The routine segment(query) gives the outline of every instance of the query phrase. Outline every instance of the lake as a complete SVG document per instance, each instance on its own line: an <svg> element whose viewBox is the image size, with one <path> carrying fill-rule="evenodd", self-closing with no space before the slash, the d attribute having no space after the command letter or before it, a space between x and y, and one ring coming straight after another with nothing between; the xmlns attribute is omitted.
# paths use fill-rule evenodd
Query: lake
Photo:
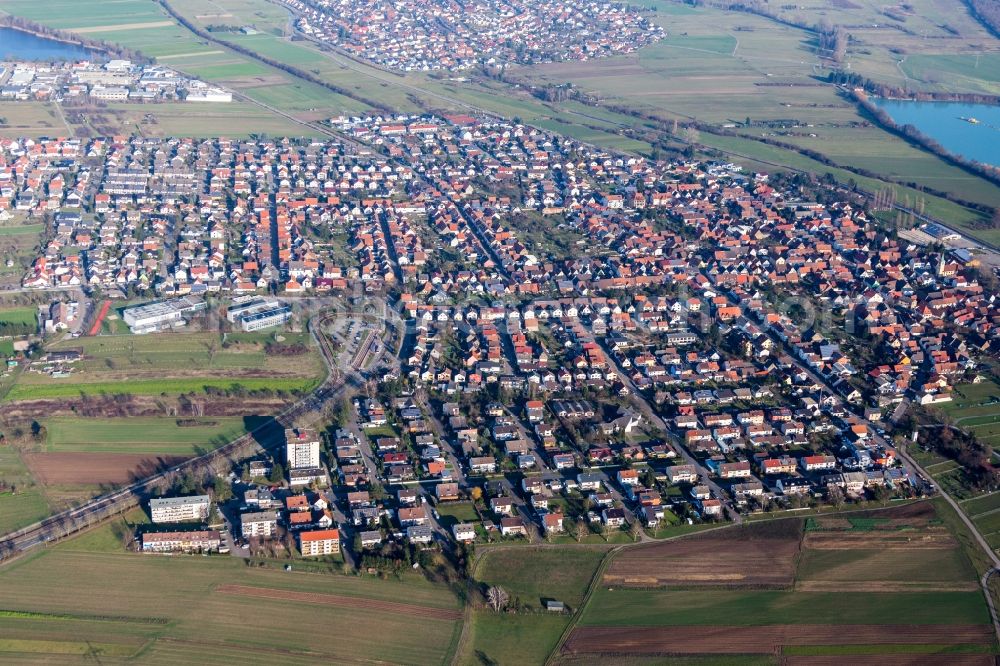
<svg viewBox="0 0 1000 666"><path fill-rule="evenodd" d="M84 47L38 36L15 29L0 26L0 59L52 61L67 60L81 60L93 57L94 53Z"/></svg>
<svg viewBox="0 0 1000 666"><path fill-rule="evenodd" d="M894 121L900 125L910 124L917 128L921 133L935 140L948 151L966 158L1000 167L1000 106L951 102L932 102L901 100L872 99L874 103L887 112ZM978 125L961 118L974 118L978 120Z"/></svg>

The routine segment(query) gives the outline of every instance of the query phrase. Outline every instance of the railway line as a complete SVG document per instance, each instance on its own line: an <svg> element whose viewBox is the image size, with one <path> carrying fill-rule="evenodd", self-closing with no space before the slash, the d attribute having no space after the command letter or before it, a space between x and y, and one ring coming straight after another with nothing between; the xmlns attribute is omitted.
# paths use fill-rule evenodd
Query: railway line
<svg viewBox="0 0 1000 666"><path fill-rule="evenodd" d="M156 492L162 492L180 475L191 472L219 471L219 466L227 466L238 460L266 450L256 438L264 429L274 426L270 421L223 446L145 478L128 486L94 498L84 504L58 513L34 524L9 533L0 538L0 561L17 556L33 548L64 538L124 512L138 505ZM328 320L331 315L322 315L309 325L309 332L317 344L328 370L327 377L313 392L274 417L273 421L283 426L291 426L300 417L311 412L319 412L328 401L336 398L351 388L357 388L363 381L355 374L342 375L337 368L335 351L329 339L316 330L318 325ZM370 345L363 354L363 358L368 359Z"/></svg>

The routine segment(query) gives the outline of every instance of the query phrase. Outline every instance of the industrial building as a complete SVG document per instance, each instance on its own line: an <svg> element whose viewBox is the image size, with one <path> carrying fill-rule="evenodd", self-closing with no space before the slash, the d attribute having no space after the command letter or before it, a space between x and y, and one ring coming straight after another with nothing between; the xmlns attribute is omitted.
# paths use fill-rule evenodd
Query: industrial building
<svg viewBox="0 0 1000 666"><path fill-rule="evenodd" d="M242 329L247 332L260 330L284 324L291 318L291 307L272 299L252 298L241 302L236 302L227 309L227 320L232 323L239 323Z"/></svg>
<svg viewBox="0 0 1000 666"><path fill-rule="evenodd" d="M125 309L123 313L123 319L133 333L138 334L148 333L168 329L184 323L184 318L206 309L207 305L203 300L193 297L182 297L161 301L153 302Z"/></svg>

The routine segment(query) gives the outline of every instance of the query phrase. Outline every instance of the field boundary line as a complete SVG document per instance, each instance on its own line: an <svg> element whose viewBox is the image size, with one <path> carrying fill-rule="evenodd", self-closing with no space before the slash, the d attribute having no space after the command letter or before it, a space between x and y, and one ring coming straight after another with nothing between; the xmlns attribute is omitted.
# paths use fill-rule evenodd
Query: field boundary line
<svg viewBox="0 0 1000 666"><path fill-rule="evenodd" d="M560 637L553 649L544 662L544 666L553 666L555 658L559 655L566 641L579 622L595 591L614 556L625 549L673 541L693 536L736 527L737 523L729 523L712 528L651 541L643 541L617 545L608 550L594 574L583 600Z"/></svg>

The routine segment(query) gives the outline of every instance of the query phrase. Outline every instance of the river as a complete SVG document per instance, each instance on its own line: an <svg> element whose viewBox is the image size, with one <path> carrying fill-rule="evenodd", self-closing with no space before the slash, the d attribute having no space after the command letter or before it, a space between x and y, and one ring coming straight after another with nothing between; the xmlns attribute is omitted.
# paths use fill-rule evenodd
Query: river
<svg viewBox="0 0 1000 666"><path fill-rule="evenodd" d="M874 103L885 111L899 125L911 124L923 134L933 139L951 153L991 165L1000 166L1000 106L954 102L933 102L902 100L872 99ZM970 123L968 119L976 119L979 123Z"/></svg>
<svg viewBox="0 0 1000 666"><path fill-rule="evenodd" d="M93 57L94 53L87 48L77 45L50 39L7 27L0 27L0 60L23 60L44 61L85 60Z"/></svg>

